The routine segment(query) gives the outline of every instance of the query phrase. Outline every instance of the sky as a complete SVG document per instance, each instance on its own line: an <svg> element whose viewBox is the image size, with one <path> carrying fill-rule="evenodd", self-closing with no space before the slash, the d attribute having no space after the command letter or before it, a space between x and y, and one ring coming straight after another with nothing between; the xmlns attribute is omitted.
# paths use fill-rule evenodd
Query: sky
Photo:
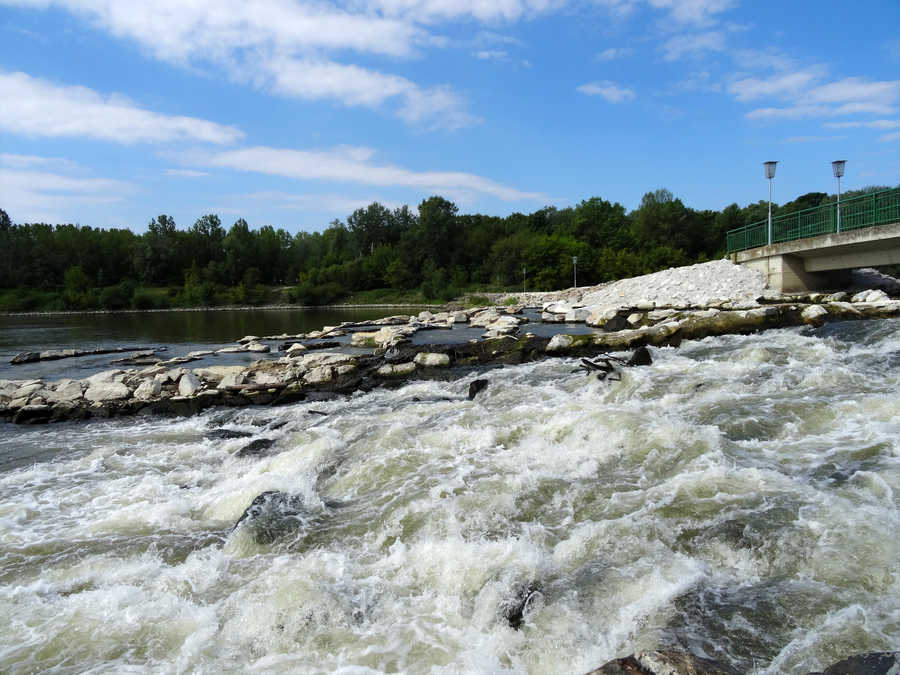
<svg viewBox="0 0 900 675"><path fill-rule="evenodd" d="M70 223L144 231L151 217L169 213L183 229L206 213L217 213L226 227L242 217L254 228L270 224L290 231L317 231L376 200L392 208L440 195L457 203L460 212L499 215L572 205L595 196L636 209L644 193L665 187L690 207L710 210L769 198L762 162L778 160L773 199L781 204L809 191L836 192L830 161L847 159L843 190L900 182L900 1L874 0L860 3L796 0L263 0L0 0L0 205L15 222Z"/></svg>

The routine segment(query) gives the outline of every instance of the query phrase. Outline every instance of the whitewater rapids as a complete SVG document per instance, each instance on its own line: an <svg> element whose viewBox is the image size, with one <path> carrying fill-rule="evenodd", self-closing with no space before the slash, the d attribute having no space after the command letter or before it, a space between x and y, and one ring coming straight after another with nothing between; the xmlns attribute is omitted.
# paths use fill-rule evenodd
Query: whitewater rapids
<svg viewBox="0 0 900 675"><path fill-rule="evenodd" d="M653 366L625 370L620 383L572 372L578 360L553 360L468 374L453 382L421 382L330 401L274 408L213 411L186 420L140 418L3 430L0 451L0 672L288 672L579 673L636 650L675 646L752 673L807 673L856 652L896 649L900 639L900 321L889 319L707 339L653 350ZM304 516L288 536L262 545L233 525L256 496L274 489L300 499ZM275 442L262 456L237 458L238 449L262 437ZM530 594L517 630L503 612L525 593ZM464 396L473 378L489 378L488 388L471 402ZM213 439L215 428L246 432L246 438Z"/></svg>

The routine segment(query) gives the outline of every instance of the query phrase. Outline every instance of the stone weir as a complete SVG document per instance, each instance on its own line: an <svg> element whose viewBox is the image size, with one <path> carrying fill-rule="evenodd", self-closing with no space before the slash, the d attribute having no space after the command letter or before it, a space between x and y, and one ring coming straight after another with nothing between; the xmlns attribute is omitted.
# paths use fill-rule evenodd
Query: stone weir
<svg viewBox="0 0 900 675"><path fill-rule="evenodd" d="M819 326L828 321L900 317L900 303L875 290L848 297L844 294L785 297L774 303L741 308L724 303L716 307L685 307L627 306L607 308L544 306L544 322L581 321L597 330L584 334L560 332L550 337L518 332L526 321L521 308L488 308L435 316L425 311L417 317L387 319L376 331L355 330L351 336L351 346L371 348L371 354L352 354L335 351L310 351L300 342L284 341L282 357L259 360L248 365L184 368L165 361L142 369L108 370L81 380L0 380L0 421L19 423L36 423L142 414L188 415L213 406L275 405L369 390L381 386L396 386L412 379L450 379L475 367L522 363L550 357L594 357L602 354L632 350L642 346L677 346L681 341L726 334L744 334L774 328L803 325ZM447 328L462 322L485 329L481 337L461 344L411 344L411 335L420 330ZM333 329L323 335L334 335L340 331Z"/></svg>

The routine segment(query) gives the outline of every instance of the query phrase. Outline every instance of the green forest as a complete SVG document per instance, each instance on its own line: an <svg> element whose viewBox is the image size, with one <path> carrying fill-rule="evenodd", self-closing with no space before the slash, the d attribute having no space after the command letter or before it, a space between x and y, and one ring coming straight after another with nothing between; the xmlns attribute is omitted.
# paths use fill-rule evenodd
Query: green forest
<svg viewBox="0 0 900 675"><path fill-rule="evenodd" d="M184 230L168 215L158 215L141 235L128 228L103 229L73 224L15 223L0 208L0 311L131 309L227 305L254 305L278 302L317 305L345 302L443 302L467 293L522 290L553 290L573 286L573 256L577 256L577 282L583 286L723 257L726 231L767 218L766 200L743 207L733 204L720 211L691 209L666 189L645 193L639 207L628 214L623 206L595 196L568 208L545 207L530 214L514 213L505 217L460 213L455 203L436 195L422 201L415 211L407 206L391 210L376 202L355 211L343 221L335 220L320 232L291 233L268 225L252 230L243 218L226 228L216 214L205 214ZM815 192L773 208L774 216L835 200L834 195ZM886 188L875 186L847 193L845 197Z"/></svg>

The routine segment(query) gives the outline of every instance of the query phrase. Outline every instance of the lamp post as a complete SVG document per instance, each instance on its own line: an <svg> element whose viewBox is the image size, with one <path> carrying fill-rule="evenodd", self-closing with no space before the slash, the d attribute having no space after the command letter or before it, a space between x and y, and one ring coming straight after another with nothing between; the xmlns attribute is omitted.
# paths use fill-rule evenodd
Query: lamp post
<svg viewBox="0 0 900 675"><path fill-rule="evenodd" d="M764 163L766 177L769 181L769 192L768 215L768 240L767 242L770 246L773 242L772 215L772 179L774 178L777 161L768 161Z"/></svg>
<svg viewBox="0 0 900 675"><path fill-rule="evenodd" d="M837 232L841 232L841 222L840 199L840 180L844 173L846 160L837 160L832 162L833 173L837 181Z"/></svg>
<svg viewBox="0 0 900 675"><path fill-rule="evenodd" d="M574 288L577 288L577 260L578 260L577 256L573 256L572 261L573 259L573 282Z"/></svg>

